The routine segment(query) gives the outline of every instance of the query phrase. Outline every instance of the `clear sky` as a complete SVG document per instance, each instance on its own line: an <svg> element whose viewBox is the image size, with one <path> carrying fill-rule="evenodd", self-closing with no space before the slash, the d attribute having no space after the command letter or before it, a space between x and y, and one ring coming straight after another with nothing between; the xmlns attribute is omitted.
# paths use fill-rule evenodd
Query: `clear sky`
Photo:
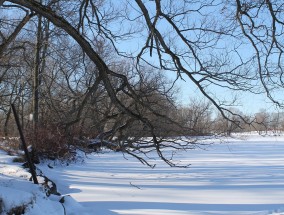
<svg viewBox="0 0 284 215"><path fill-rule="evenodd" d="M268 112L277 112L279 109L269 100L265 94L254 94L247 92L243 92L237 91L239 92L230 91L225 89L221 89L215 88L215 91L213 88L212 92L217 94L216 95L217 97L221 95L225 99L228 101L233 100L234 97L237 97L237 101L235 103L232 107L239 109L241 111L246 114L253 114L258 112L262 109L266 110ZM202 98L202 96L199 90L189 81L178 81L177 85L180 89L180 93L178 97L178 102L183 105L187 105L188 104L190 99L193 98Z"/></svg>

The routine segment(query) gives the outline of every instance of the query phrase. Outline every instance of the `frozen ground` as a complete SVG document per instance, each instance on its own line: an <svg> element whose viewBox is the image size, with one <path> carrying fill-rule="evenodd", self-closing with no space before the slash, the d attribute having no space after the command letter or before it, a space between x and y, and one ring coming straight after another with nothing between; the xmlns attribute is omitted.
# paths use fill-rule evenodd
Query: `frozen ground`
<svg viewBox="0 0 284 215"><path fill-rule="evenodd" d="M92 209L92 214L105 215L185 215L234 214L238 215L251 214L259 215L274 214L283 214L280 209L284 207L284 137L267 137L256 136L243 140L230 140L226 143L216 144L200 149L181 154L177 156L185 163L191 163L191 167L187 169L170 168L159 160L155 169L151 169L130 158L126 160L120 153L110 153L89 156L85 163L78 165L72 165L67 168L57 167L53 169L42 166L45 173L55 180L62 193L69 194L84 206Z"/></svg>
<svg viewBox="0 0 284 215"><path fill-rule="evenodd" d="M71 195L64 204L68 215L74 214L85 215L203 215L251 215L284 214L284 184L284 137L275 136L271 137L251 136L242 140L229 140L221 144L219 143L184 153L180 153L177 157L184 163L191 163L190 169L171 168L159 160L154 162L158 164L154 170L144 166L131 157L126 159L119 153L91 154L83 163L66 166L55 165L51 162L39 166L47 176L54 180L62 194ZM62 207L55 198L44 198L38 188L26 180L28 176L9 161L9 157L0 152L0 195L7 199L6 203L7 207L15 201L15 190L19 191L24 198L20 198L17 191L17 201L33 201L34 208L28 214L36 214L36 208L42 208L41 214L63 214ZM47 164L54 166L51 170ZM15 189L10 191L6 189Z"/></svg>

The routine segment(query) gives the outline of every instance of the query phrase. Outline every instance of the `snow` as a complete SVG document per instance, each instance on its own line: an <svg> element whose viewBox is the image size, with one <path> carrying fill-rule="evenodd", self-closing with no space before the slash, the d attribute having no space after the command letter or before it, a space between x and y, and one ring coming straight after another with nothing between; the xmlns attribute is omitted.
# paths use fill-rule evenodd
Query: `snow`
<svg viewBox="0 0 284 215"><path fill-rule="evenodd" d="M284 215L284 158L283 154L284 148L284 136L260 136L256 134L248 134L220 141L210 141L216 143L186 152L178 152L177 157L181 163L192 165L188 168L171 168L158 159L152 161L157 166L153 169L143 165L133 158L117 152L89 155L83 163L71 164L67 166L51 161L38 165L45 175L55 182L60 193L65 195L63 205L58 201L63 196L54 196L46 197L39 186L33 184L27 180L31 175L11 162L11 157L0 153L0 198L5 199L5 208L10 208L14 205L32 203L33 207L24 214L64 214L64 208L68 215L74 214L113 215L241 215ZM54 167L49 169L48 165ZM41 209L38 213L37 207ZM17 190L12 192L10 189Z"/></svg>
<svg viewBox="0 0 284 215"><path fill-rule="evenodd" d="M0 214L3 215L8 214L12 209L21 206L25 206L25 215L60 215L64 214L64 207L67 208L66 211L68 215L77 214L79 213L83 215L91 214L78 203L70 197L68 197L68 201L62 204L59 201L62 196L58 196L52 195L47 197L42 186L36 185L29 181L31 174L17 164L12 162L14 156L9 156L4 152L0 150ZM41 181L40 177L37 178Z"/></svg>

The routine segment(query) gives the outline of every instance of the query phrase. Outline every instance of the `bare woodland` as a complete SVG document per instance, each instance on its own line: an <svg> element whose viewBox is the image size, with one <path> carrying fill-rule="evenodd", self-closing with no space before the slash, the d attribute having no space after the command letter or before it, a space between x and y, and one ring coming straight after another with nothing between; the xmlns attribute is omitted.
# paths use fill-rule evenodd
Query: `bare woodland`
<svg viewBox="0 0 284 215"><path fill-rule="evenodd" d="M63 156L70 148L78 146L89 138L98 140L112 149L131 154L146 163L147 152L156 151L159 157L170 165L176 165L164 153L164 149L182 150L191 149L196 143L194 139L183 142L178 141L179 136L188 136L222 134L230 134L234 132L255 130L261 133L271 130L276 131L283 130L284 122L282 110L284 104L281 95L283 84L284 18L284 5L281 1L261 0L237 0L233 1L223 0L198 1L176 0L76 0L0 0L0 115L2 136L13 136L17 133L9 104L14 103L20 116L22 126L25 130L28 137L38 151L53 150L55 156ZM225 100L214 90L237 92L249 92L253 94L264 94L280 109L279 113L267 113L264 109L252 116L247 116L233 107L235 99ZM177 99L179 91L177 82L184 80L198 89L199 98L188 95L189 102L187 106L178 105ZM169 74L175 78L168 79ZM171 142L165 140L171 138Z"/></svg>

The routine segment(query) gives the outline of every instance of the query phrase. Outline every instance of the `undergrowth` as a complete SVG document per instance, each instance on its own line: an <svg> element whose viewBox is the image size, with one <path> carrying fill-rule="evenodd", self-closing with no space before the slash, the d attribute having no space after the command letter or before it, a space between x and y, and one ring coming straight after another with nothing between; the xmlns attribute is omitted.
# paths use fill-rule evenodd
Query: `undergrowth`
<svg viewBox="0 0 284 215"><path fill-rule="evenodd" d="M78 141L74 141L74 138L66 133L63 129L58 129L60 128L49 126L51 127L39 127L36 132L32 129L26 130L24 131L25 141L28 147L28 149L31 158L34 163L38 163L42 160L56 160L67 161L71 162L76 160L77 155L76 151L78 147L76 144L78 144ZM14 158L14 162L24 162L25 158L20 138L18 137L12 137L8 138L0 137L0 150L6 151L10 155L17 156L19 157ZM80 141L80 149L86 147Z"/></svg>

